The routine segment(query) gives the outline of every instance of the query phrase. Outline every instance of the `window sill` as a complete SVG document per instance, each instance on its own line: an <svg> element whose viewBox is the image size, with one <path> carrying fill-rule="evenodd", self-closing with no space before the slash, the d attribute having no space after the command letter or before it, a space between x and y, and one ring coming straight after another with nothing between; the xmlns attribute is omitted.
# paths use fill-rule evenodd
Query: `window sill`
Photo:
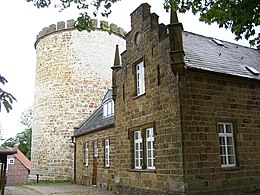
<svg viewBox="0 0 260 195"><path fill-rule="evenodd" d="M221 167L221 170L224 171L237 171L241 169L238 167Z"/></svg>
<svg viewBox="0 0 260 195"><path fill-rule="evenodd" d="M132 98L135 99L136 99L140 97L145 95L147 93L142 93L144 94L137 95Z"/></svg>
<svg viewBox="0 0 260 195"><path fill-rule="evenodd" d="M154 169L130 169L127 171L132 172L138 172L151 173L156 173L156 170Z"/></svg>

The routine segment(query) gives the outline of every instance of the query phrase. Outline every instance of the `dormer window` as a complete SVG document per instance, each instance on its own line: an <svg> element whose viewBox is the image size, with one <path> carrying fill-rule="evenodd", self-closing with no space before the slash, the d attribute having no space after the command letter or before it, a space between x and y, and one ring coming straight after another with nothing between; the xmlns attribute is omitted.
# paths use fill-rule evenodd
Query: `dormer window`
<svg viewBox="0 0 260 195"><path fill-rule="evenodd" d="M106 117L110 117L108 116L114 115L114 101L111 99L107 100L107 101L103 103L103 116L104 118Z"/></svg>

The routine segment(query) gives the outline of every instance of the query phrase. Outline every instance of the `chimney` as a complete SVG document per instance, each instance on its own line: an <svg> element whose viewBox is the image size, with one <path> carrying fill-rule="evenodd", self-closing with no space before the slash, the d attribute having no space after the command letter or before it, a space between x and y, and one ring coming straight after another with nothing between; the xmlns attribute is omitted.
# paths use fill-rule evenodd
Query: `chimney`
<svg viewBox="0 0 260 195"><path fill-rule="evenodd" d="M13 148L15 151L18 151L18 148L19 144L15 144Z"/></svg>
<svg viewBox="0 0 260 195"><path fill-rule="evenodd" d="M182 34L183 28L182 23L179 23L178 19L177 14L175 11L171 10L170 23L168 26L170 43L170 48L171 66L173 71L175 75L178 74L183 75L184 73L184 58L183 41Z"/></svg>
<svg viewBox="0 0 260 195"><path fill-rule="evenodd" d="M115 103L116 97L116 73L120 68L121 70L120 59L119 51L119 47L120 46L116 45L115 56L114 61L114 65L115 66L111 67L112 71L112 97Z"/></svg>

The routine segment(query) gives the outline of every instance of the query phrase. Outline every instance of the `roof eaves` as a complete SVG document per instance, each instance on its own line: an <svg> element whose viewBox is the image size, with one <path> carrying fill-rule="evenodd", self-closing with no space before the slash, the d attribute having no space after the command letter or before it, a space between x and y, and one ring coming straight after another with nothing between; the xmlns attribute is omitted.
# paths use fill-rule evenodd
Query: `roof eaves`
<svg viewBox="0 0 260 195"><path fill-rule="evenodd" d="M79 137L89 134L90 134L94 132L103 130L109 128L114 127L114 123L114 122L101 127L91 129L85 132L80 134L79 134L73 136L77 138L78 137Z"/></svg>

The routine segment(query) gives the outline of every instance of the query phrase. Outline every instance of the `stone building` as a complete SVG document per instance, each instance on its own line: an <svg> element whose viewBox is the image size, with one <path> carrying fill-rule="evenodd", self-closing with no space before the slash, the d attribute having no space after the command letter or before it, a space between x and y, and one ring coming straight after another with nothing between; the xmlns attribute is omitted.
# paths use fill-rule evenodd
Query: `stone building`
<svg viewBox="0 0 260 195"><path fill-rule="evenodd" d="M36 72L35 91L33 111L32 152L31 158L32 166L30 179L35 180L38 173L40 180L67 180L72 179L73 171L73 145L71 142L71 137L74 132L73 128L77 125L99 106L104 94L111 85L111 72L110 65L113 64L114 48L117 43L122 50L125 50L124 30L114 24L109 25L115 31L110 35L106 30L99 28L98 21L93 21L97 29L93 32L89 33L85 31L81 32L74 28L74 21L70 20L66 22L59 22L43 29L38 35L35 45L37 57Z"/></svg>
<svg viewBox="0 0 260 195"><path fill-rule="evenodd" d="M76 139L76 150L75 154L76 158L76 163L75 178L79 183L87 185L96 185L98 184L104 186L108 185L108 180L113 180L115 161L115 153L114 132L114 102L112 98L112 90L108 90L104 98L100 107L81 125L77 128L74 136Z"/></svg>
<svg viewBox="0 0 260 195"><path fill-rule="evenodd" d="M113 69L112 90L113 99L115 103L114 126L105 127L96 131L76 132L76 178L77 182L107 186L121 193L138 194L192 194L213 193L220 194L230 190L240 190L260 183L260 72L260 51L235 44L183 31L175 13L171 13L171 23L167 26L158 23L158 16L154 13L150 13L150 4L141 4L131 15L131 31L126 34L126 50L121 54L122 64L119 63L119 57L117 52ZM109 146L111 166L105 167L106 151L105 142L110 136L112 141ZM94 119L90 117L83 125L91 125ZM96 174L94 169L95 161L100 162ZM95 157L94 148L102 153ZM86 158L89 166L84 166ZM89 148L87 157L85 149Z"/></svg>

